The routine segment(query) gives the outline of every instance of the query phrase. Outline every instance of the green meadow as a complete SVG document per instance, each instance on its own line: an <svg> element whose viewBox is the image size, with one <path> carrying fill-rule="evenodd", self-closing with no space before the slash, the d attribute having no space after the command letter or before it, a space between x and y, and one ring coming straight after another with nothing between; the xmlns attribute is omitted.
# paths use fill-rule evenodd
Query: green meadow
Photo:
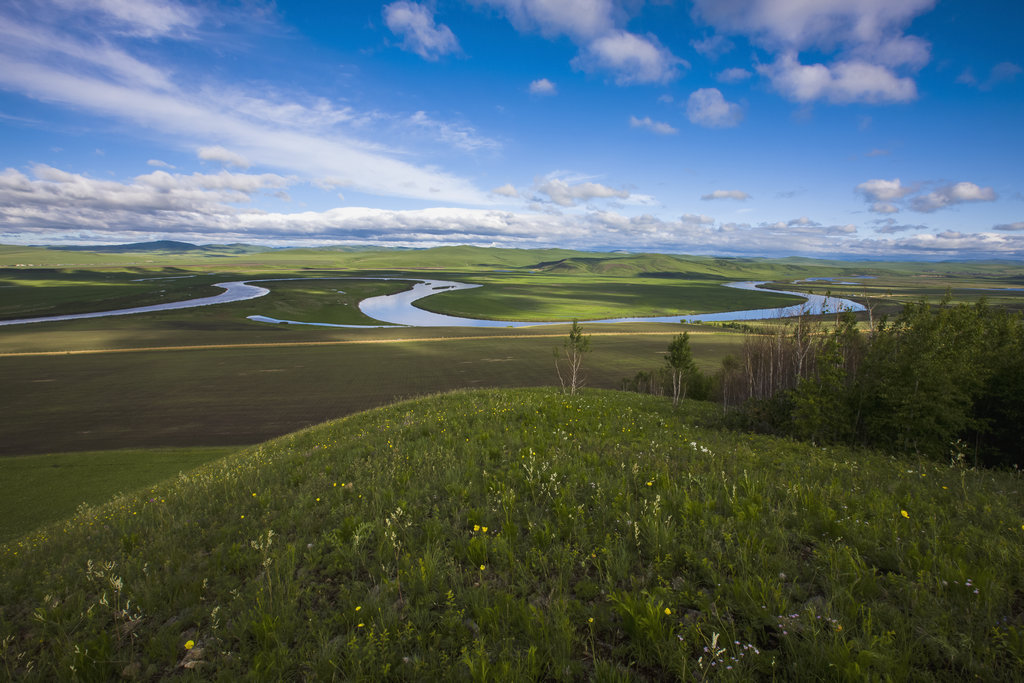
<svg viewBox="0 0 1024 683"><path fill-rule="evenodd" d="M458 392L399 403L304 430L218 460L101 505L82 508L71 518L9 543L0 555L0 655L6 676L26 680L162 679L185 675L200 679L405 680L1019 680L1024 674L1024 627L1021 614L1024 514L1017 473L978 471L721 430L713 406L686 401L678 411L662 398L588 389L573 397L543 388Z"/></svg>
<svg viewBox="0 0 1024 683"><path fill-rule="evenodd" d="M976 302L1024 311L1024 268L1014 263L859 263L449 247L429 250L201 248L184 251L172 246L123 254L0 246L0 319L99 311L214 295L216 282L281 278L262 299L160 313L0 327L0 616L0 661L7 678L33 680L159 679L182 675L216 679L706 680L937 679L1019 680L1024 673L1023 503L1019 475L733 432L717 405L617 392L625 378L661 367L669 340L687 330L697 368L710 373L744 346L745 324L587 324L589 318L688 314L789 305L792 295L724 289L726 281L768 280L775 288L843 296L871 306L873 316L895 315L906 302ZM484 286L422 299L421 307L457 316L567 323L525 328L332 328L254 323L245 316L358 325L375 324L358 310L360 300L409 287L380 277L450 279ZM558 392L553 355L577 317L593 343L584 363L587 390L572 398Z"/></svg>

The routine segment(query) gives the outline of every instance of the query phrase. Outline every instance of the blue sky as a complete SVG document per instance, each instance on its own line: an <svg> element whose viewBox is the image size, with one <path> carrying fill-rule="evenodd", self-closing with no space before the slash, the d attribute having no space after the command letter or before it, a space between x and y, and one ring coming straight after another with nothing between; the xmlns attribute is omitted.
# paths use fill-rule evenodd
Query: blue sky
<svg viewBox="0 0 1024 683"><path fill-rule="evenodd" d="M172 0L7 0L0 9L0 244L120 243L164 239L285 245L368 244L421 247L458 244L741 255L873 258L1024 258L1024 55L1019 38L1024 3L957 0L471 0L196 3Z"/></svg>

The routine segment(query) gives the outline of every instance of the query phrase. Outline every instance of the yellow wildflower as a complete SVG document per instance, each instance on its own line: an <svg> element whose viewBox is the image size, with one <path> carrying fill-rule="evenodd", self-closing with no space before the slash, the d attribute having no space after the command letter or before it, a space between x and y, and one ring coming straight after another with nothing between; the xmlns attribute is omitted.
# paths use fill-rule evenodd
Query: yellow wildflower
<svg viewBox="0 0 1024 683"><path fill-rule="evenodd" d="M666 607L663 612L667 615L671 615L671 611L670 608Z"/></svg>
<svg viewBox="0 0 1024 683"><path fill-rule="evenodd" d="M186 650L191 650L195 645L195 644L194 640L189 639L191 640L186 641L185 645L184 646Z"/></svg>
<svg viewBox="0 0 1024 683"><path fill-rule="evenodd" d="M901 510L901 515L905 518L909 519L909 515L907 511L905 510Z"/></svg>

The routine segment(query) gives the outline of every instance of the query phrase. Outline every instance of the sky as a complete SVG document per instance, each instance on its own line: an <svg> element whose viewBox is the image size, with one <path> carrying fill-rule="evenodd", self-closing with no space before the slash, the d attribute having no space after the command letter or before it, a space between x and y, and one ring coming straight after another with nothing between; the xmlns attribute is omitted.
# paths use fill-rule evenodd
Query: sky
<svg viewBox="0 0 1024 683"><path fill-rule="evenodd" d="M181 0L6 0L0 4L0 244L113 244L169 239L201 244L242 242L278 246L365 245L424 247L458 244L772 257L797 256L862 259L1024 259L1024 3L1014 0L396 0L186 2Z"/></svg>

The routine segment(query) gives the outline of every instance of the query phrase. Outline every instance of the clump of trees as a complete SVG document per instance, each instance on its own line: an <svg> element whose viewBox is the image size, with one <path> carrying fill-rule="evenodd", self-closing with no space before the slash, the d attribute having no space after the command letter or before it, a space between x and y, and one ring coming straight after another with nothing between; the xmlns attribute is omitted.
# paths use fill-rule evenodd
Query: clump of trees
<svg viewBox="0 0 1024 683"><path fill-rule="evenodd" d="M624 379L622 383L623 390L656 395L665 395L672 396L674 406L678 406L679 401L688 397L699 400L707 399L710 393L711 379L698 369L694 361L687 331L671 339L665 357L665 364L659 368L649 371L638 371L634 377Z"/></svg>
<svg viewBox="0 0 1024 683"><path fill-rule="evenodd" d="M862 333L853 312L838 313L834 318L804 316L749 332L739 353L724 358L718 371L708 377L694 366L687 333L673 338L663 368L640 372L623 382L623 389L672 397L675 405L681 398L716 399L727 409L727 421L737 427L825 443L838 443L873 447L896 454L917 454L942 459L967 459L974 465L1024 467L1024 320L1021 315L985 303L951 305L948 298L936 307L923 302L907 304L895 320L883 320Z"/></svg>
<svg viewBox="0 0 1024 683"><path fill-rule="evenodd" d="M829 329L805 316L768 334L750 335L744 345L741 359L727 359L719 373L718 386L723 403L742 406L738 414L747 427L818 441L870 446L897 453L913 453L943 458L966 449L977 465L1024 465L1024 322L1020 316L985 303L950 305L948 298L937 308L923 302L908 304L893 322L884 320L866 335L858 332L853 314L840 314Z"/></svg>

